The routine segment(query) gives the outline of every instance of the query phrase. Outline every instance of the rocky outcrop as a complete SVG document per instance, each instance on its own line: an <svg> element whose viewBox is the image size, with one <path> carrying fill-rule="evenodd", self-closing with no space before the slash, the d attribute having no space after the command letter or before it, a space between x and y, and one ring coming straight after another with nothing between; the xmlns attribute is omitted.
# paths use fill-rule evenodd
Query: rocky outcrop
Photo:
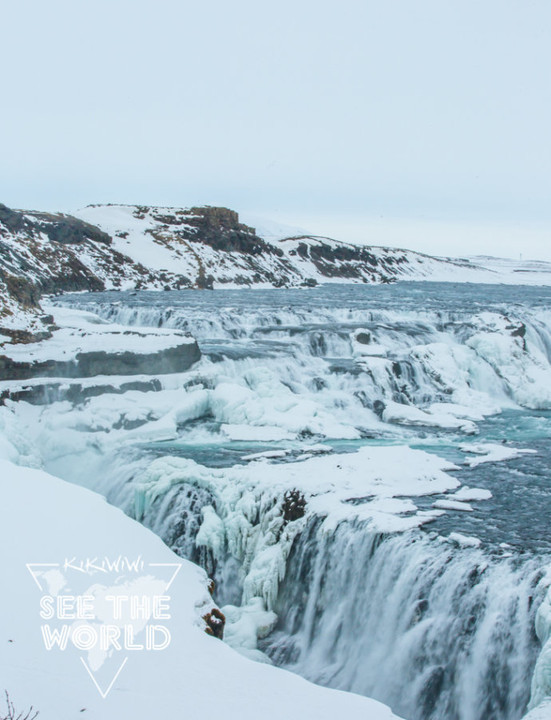
<svg viewBox="0 0 551 720"><path fill-rule="evenodd" d="M225 616L218 608L214 607L211 611L203 616L203 619L206 625L205 630L206 633L221 640L223 639L226 620Z"/></svg>
<svg viewBox="0 0 551 720"><path fill-rule="evenodd" d="M58 242L62 244L77 244L90 240L108 245L112 244L110 236L96 227L72 216L62 214L42 213L37 212L29 213L11 209L0 203L0 223L4 228L4 232L0 232L0 234L5 234L5 230L15 234L24 232L33 238L43 231L51 241Z"/></svg>
<svg viewBox="0 0 551 720"><path fill-rule="evenodd" d="M299 519L305 516L306 501L303 493L296 489L285 492L281 512L285 524Z"/></svg>
<svg viewBox="0 0 551 720"><path fill-rule="evenodd" d="M188 225L192 229L187 238L192 242L200 242L220 251L245 253L253 256L262 254L283 257L283 250L266 242L256 235L255 229L239 223L238 213L226 208L206 207L195 207L190 210L191 215L188 219Z"/></svg>
<svg viewBox="0 0 551 720"><path fill-rule="evenodd" d="M134 286L141 278L148 277L148 270L112 247L111 237L100 229L75 217L59 214L20 212L0 204L0 334L10 337L15 342L31 342L48 336L48 317L40 310L41 295L75 291L97 291L124 285Z"/></svg>
<svg viewBox="0 0 551 720"><path fill-rule="evenodd" d="M9 294L23 309L38 308L41 295L40 288L34 283L25 277L11 275L0 269L0 276L6 287Z"/></svg>

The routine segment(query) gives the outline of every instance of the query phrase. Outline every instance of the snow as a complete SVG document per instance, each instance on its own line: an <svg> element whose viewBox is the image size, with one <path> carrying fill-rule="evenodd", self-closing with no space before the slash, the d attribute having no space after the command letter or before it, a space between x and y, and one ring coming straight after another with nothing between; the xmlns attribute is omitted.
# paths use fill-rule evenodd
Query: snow
<svg viewBox="0 0 551 720"><path fill-rule="evenodd" d="M216 513L215 508L209 505L205 505L201 509L202 523L195 540L196 547L204 546L211 549L215 558L221 557L224 549L225 541L225 531L223 522Z"/></svg>
<svg viewBox="0 0 551 720"><path fill-rule="evenodd" d="M45 720L68 720L80 712L106 720L123 718L181 717L182 712L188 717L216 720L222 717L256 720L260 707L266 720L346 717L352 719L390 720L394 717L388 707L364 697L314 686L296 675L242 657L225 644L205 634L201 617L212 606L204 571L174 555L156 536L90 491L66 483L39 470L20 467L2 459L0 463L0 486L4 519L0 527L4 584L12 591L4 593L0 625L0 670L3 684L18 709L26 709L32 704ZM47 651L43 644L38 613L40 594L25 564L40 562L63 562L63 558L110 558L114 555L141 556L146 562L182 564L170 588L170 646L153 654L133 651L106 698L102 698L73 649ZM269 626L270 617L256 604L247 609L256 634ZM244 636L252 631L243 622L233 630Z"/></svg>
<svg viewBox="0 0 551 720"><path fill-rule="evenodd" d="M453 532L448 535L449 540L456 543L461 547L469 548L467 547L477 548L481 546L481 539L471 536L466 536L457 532Z"/></svg>
<svg viewBox="0 0 551 720"><path fill-rule="evenodd" d="M455 500L443 499L439 499L433 503L433 507L438 509L458 511L470 512L474 511L472 507L469 503Z"/></svg>
<svg viewBox="0 0 551 720"><path fill-rule="evenodd" d="M551 720L551 698L547 698L549 699L544 700L538 705L533 709L523 716L522 720Z"/></svg>
<svg viewBox="0 0 551 720"><path fill-rule="evenodd" d="M465 459L464 463L470 467L474 468L483 463L489 463L500 462L516 458L524 454L535 454L537 451L530 449L521 449L490 443L484 443L480 444L464 444L459 447L461 451L478 455L477 457Z"/></svg>
<svg viewBox="0 0 551 720"><path fill-rule="evenodd" d="M399 404L391 401L387 401L382 415L384 422L394 423L404 425L434 427L451 430L459 430L467 434L475 434L477 431L476 425L472 422L463 418L459 419L450 413L438 412L426 412L416 407L407 405Z"/></svg>
<svg viewBox="0 0 551 720"><path fill-rule="evenodd" d="M54 314L56 323L61 329L54 331L52 338L33 343L5 346L2 350L3 354L15 361L22 362L66 361L73 360L80 353L96 352L148 354L188 344L195 343L194 339L185 333L176 330L160 328L156 329L148 328L146 332L135 329L130 330L127 326L106 322L93 313L56 306L49 306L45 303L46 310Z"/></svg>
<svg viewBox="0 0 551 720"><path fill-rule="evenodd" d="M319 443L314 445L305 444L302 449L307 453L318 454L323 454L330 453L334 450L330 446Z"/></svg>
<svg viewBox="0 0 551 720"><path fill-rule="evenodd" d="M132 206L112 205L114 206L90 206L78 211L75 216L100 228L112 236L115 249L152 270L161 271L174 270L174 260L179 257L170 247L158 241L149 233L159 225L147 214L142 218L136 217L138 207ZM183 260L186 264L185 268L189 273L189 265L197 265L189 248L181 243L184 255ZM120 237L124 233L128 233L127 237Z"/></svg>
<svg viewBox="0 0 551 720"><path fill-rule="evenodd" d="M481 488L472 488L465 485L456 492L449 496L449 497L459 501L469 502L470 501L482 501L491 499L492 494L489 490Z"/></svg>
<svg viewBox="0 0 551 720"><path fill-rule="evenodd" d="M551 282L551 263L546 261L502 258L489 256L474 256L468 259L474 264L489 270L497 275L502 283L511 284L536 285L549 285Z"/></svg>
<svg viewBox="0 0 551 720"><path fill-rule="evenodd" d="M90 241L76 245L53 246L46 233L40 230L45 215L30 211L25 215L35 231L12 232L4 225L1 240L4 271L39 285L50 284L63 276L68 266L83 266L91 285L120 290L138 288L156 290L178 287L194 287L200 278L211 275L217 288L239 288L245 284L259 288L272 287L276 277L278 286L301 287L308 281L318 283L377 283L389 280L539 285L551 285L551 264L532 261L521 262L492 258L456 259L430 256L410 250L376 246L353 245L322 236L308 235L304 230L248 217L272 251L256 255L232 251L216 250L207 243L193 241L198 229L189 223L197 217L187 209L110 204L90 206L76 212L75 217L108 232L112 244ZM39 308L22 307L4 282L0 282L0 299L4 310L1 326L7 329L43 332L48 321ZM325 247L352 253L351 261L333 260L327 276L313 259ZM369 253L369 260L360 260L359 249Z"/></svg>
<svg viewBox="0 0 551 720"><path fill-rule="evenodd" d="M277 616L274 612L265 610L263 601L259 598L254 598L245 605L239 607L226 604L222 609L227 621L227 631L224 639L228 645L250 659L271 664L271 660L263 653L257 649L258 640L267 636L277 622Z"/></svg>
<svg viewBox="0 0 551 720"><path fill-rule="evenodd" d="M271 450L242 456L241 460L249 461L267 459L279 459L283 458L289 454L290 450Z"/></svg>
<svg viewBox="0 0 551 720"><path fill-rule="evenodd" d="M308 231L304 228L278 222L250 212L239 212L241 222L255 229L257 235L268 241L276 241L295 236L309 236Z"/></svg>
<svg viewBox="0 0 551 720"><path fill-rule="evenodd" d="M433 403L428 407L428 412L435 415L443 414L450 415L454 417L473 421L475 422L483 420L486 414L492 414L490 413L484 413L478 408L474 408L455 403Z"/></svg>
<svg viewBox="0 0 551 720"><path fill-rule="evenodd" d="M298 285L307 277L322 282L361 282L363 277L372 282L380 280L381 269L398 278L447 282L498 283L505 284L551 284L551 273L546 263L532 264L488 258L459 259L432 257L415 251L376 246L365 247L380 264L375 270L369 263L360 264L360 278L324 277L309 257L304 258L296 253L299 243L308 246L323 243L332 248L347 247L356 250L359 246L324 237L314 236L301 228L289 226L248 213L242 213L239 221L255 228L257 235L284 252L285 266L276 259L264 256L257 267L288 277L291 284ZM187 242L154 218L169 213L180 215L184 226L193 232L193 228L185 224L185 215L191 217L185 208L169 208L114 205L95 205L77 211L75 216L101 228L112 236L114 249L130 257L147 268L157 272L170 271L195 279L202 265L215 275L217 286L239 287L236 280L237 275L253 277L254 273L240 254L227 252L222 255L206 245ZM270 285L265 279L255 286Z"/></svg>

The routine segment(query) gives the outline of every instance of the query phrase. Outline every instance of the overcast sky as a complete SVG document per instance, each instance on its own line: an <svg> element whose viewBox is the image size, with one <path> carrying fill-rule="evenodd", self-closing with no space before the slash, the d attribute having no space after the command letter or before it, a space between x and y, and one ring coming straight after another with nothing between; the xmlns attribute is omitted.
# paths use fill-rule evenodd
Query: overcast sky
<svg viewBox="0 0 551 720"><path fill-rule="evenodd" d="M13 207L72 210L90 203L113 202L171 205L209 204L224 205L351 241L401 245L425 251L459 255L476 252L551 259L551 1L545 0L248 0L19 0L3 4L1 24L0 201Z"/></svg>

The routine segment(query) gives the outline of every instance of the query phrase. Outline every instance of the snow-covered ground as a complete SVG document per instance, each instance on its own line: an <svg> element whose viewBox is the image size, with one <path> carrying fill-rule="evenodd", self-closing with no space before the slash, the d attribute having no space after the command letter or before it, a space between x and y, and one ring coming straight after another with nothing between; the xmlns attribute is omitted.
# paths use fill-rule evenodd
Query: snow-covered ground
<svg viewBox="0 0 551 720"><path fill-rule="evenodd" d="M547 285L551 284L551 262L539 260L524 260L521 258L518 260L488 256L473 256L468 259L473 264L488 270L502 278L501 282L509 284L532 285Z"/></svg>
<svg viewBox="0 0 551 720"><path fill-rule="evenodd" d="M204 571L173 554L155 535L105 502L102 497L37 470L19 466L0 459L0 487L2 510L0 543L3 572L3 589L0 617L0 680L18 711L26 711L31 703L45 720L68 720L82 713L84 717L119 720L124 717L141 718L252 718L294 719L347 717L351 719L390 720L395 716L384 705L360 696L316 687L296 675L246 659L215 638L207 636L202 618L213 606ZM97 682L104 693L120 666L128 658L105 698L98 691L81 658L94 667L89 649L80 651L69 642L67 649L46 649L40 627L47 624L39 615L43 596L72 598L75 582L63 565L68 558L72 567L84 559L93 559L97 568L105 558L114 562L117 557L143 559L146 568L138 578L152 581L149 563L182 565L168 591L163 579L161 592L170 598L170 618L163 621L172 638L164 650L118 650L111 647L109 681ZM102 599L106 590L120 593L120 584L105 588L105 574L91 570L89 596ZM53 627L69 624L72 629L84 625L100 628L106 621L94 605L93 620L69 619ZM61 563L61 569L37 568L37 563ZM102 675L100 662L93 677ZM27 564L39 579L36 584ZM155 616L146 615L148 626ZM138 590L128 590L131 598Z"/></svg>

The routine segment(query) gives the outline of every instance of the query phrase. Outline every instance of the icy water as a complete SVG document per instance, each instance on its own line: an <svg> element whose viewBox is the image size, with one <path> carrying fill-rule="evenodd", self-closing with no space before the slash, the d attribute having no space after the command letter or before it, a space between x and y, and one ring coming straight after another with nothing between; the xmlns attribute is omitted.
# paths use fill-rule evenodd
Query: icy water
<svg viewBox="0 0 551 720"><path fill-rule="evenodd" d="M263 309L267 310L301 308L314 312L318 308L339 307L351 310L362 309L402 311L406 309L420 312L424 310L468 312L478 312L499 308L509 310L514 307L547 308L551 307L551 287L470 284L464 283L401 282L379 285L327 284L316 288L306 289L233 289L229 290L219 289L213 292L186 290L158 292L154 291L141 291L86 293L64 297L74 306L101 303L115 303L130 308L161 308L164 312L179 308L218 311L234 308L238 310Z"/></svg>
<svg viewBox="0 0 551 720"><path fill-rule="evenodd" d="M509 411L480 423L480 438L492 442L501 442L505 440L509 446L534 449L537 454L527 454L505 462L483 464L475 468L466 468L450 473L464 484L487 489L492 492L492 499L482 502L473 502L474 511L470 513L452 511L432 523L430 529L447 535L451 530L478 537L495 550L500 545L505 552L511 551L523 553L551 553L551 529L547 521L551 514L551 413L529 414ZM416 447L438 454L460 464L463 458L459 452L442 444L434 446L422 444ZM536 519L542 518L541 525Z"/></svg>
<svg viewBox="0 0 551 720"><path fill-rule="evenodd" d="M311 518L292 546L274 607L280 619L261 647L273 661L320 683L369 695L386 702L407 720L520 720L529 703L534 667L541 648L535 633L535 617L549 586L551 493L551 288L414 283L376 286L332 285L306 290L239 290L103 293L66 296L60 300L123 324L173 327L190 331L198 340L204 360L181 381L202 394L202 409L188 416L180 411L176 437L162 441L144 436L134 447L140 468L157 458L179 457L219 471L246 464L249 454L278 450L286 452L268 463L298 463L313 443L332 452L353 453L364 445L409 446L448 459L459 467L450 473L464 485L491 491L491 500L471 501L472 512L451 510L413 532L384 536L362 523L344 521L328 536L319 518ZM228 510L206 488L196 489L191 478L184 477L146 510L142 520L182 554L204 564L219 583L219 601L237 603L254 548L245 559L227 547L213 551L195 546L203 506L212 503L222 522ZM482 444L537 452L469 468L469 449ZM117 469L110 498L129 510L134 469L128 479ZM451 532L480 539L480 548L463 548L446 541ZM414 498L421 511L446 496Z"/></svg>
<svg viewBox="0 0 551 720"><path fill-rule="evenodd" d="M537 454L528 454L503 462L482 464L474 468L464 466L459 470L451 472L462 484L491 491L492 499L478 502L471 501L473 512L449 511L425 528L426 532L439 532L446 535L453 531L480 538L486 545L498 552L551 553L551 530L546 522L551 515L551 412L506 411L479 423L480 433L473 442L507 443L507 447L531 448ZM218 442L210 444L174 441L143 444L142 449L157 457L169 455L190 458L203 465L215 468L231 467L243 462L242 458L254 453L285 449L292 452L280 459L273 459L274 464L295 461L302 451L300 444L287 441L266 443L252 442ZM460 466L464 461L466 455L457 449L457 443L466 441L455 436L432 439L411 439L411 446L446 458ZM396 444L396 440L364 439L357 440L334 440L323 443L336 452L354 452L364 445ZM429 509L435 500L443 499L446 495L433 495L415 500L419 507ZM537 517L542 517L542 525L534 521Z"/></svg>
<svg viewBox="0 0 551 720"><path fill-rule="evenodd" d="M308 290L240 290L101 293L70 296L70 303L101 311L104 316L132 323L171 326L189 329L197 336L202 352L225 372L224 361L249 359L261 365L266 359L293 358L304 341L313 356L325 360L328 374L361 375L362 370L340 347L356 329L383 334L395 341L397 359L404 337L409 346L438 334L462 334L477 313L493 311L507 317L532 316L535 310L551 311L551 288L427 283L399 283L379 286L330 285ZM525 455L505 463L484 464L474 469L465 467L454 475L465 485L490 489L493 500L474 504L474 513L450 512L429 529L440 531L456 530L475 535L495 546L508 542L520 552L550 551L551 541L545 522L534 524L534 517L551 518L551 484L548 479L551 462L551 411L511 409L477 422L479 433L473 442L505 443L512 447L527 447L538 451L536 455ZM196 441L191 432L179 440L142 446L153 454L188 457L209 467L230 467L242 461L243 455L282 448L295 450L277 463L294 460L301 451L299 442L232 442L216 436L210 441ZM410 445L447 458L461 466L466 456L457 450L458 444L470 441L454 433L424 427L406 429ZM362 429L364 438L356 440L318 438L336 452L353 452L363 444L404 442L384 428ZM198 424L216 431L220 424L205 419ZM544 352L551 355L546 334L539 338ZM535 325L541 324L541 318L534 317ZM312 374L318 376L318 369L313 367ZM302 376L309 370L301 367Z"/></svg>

